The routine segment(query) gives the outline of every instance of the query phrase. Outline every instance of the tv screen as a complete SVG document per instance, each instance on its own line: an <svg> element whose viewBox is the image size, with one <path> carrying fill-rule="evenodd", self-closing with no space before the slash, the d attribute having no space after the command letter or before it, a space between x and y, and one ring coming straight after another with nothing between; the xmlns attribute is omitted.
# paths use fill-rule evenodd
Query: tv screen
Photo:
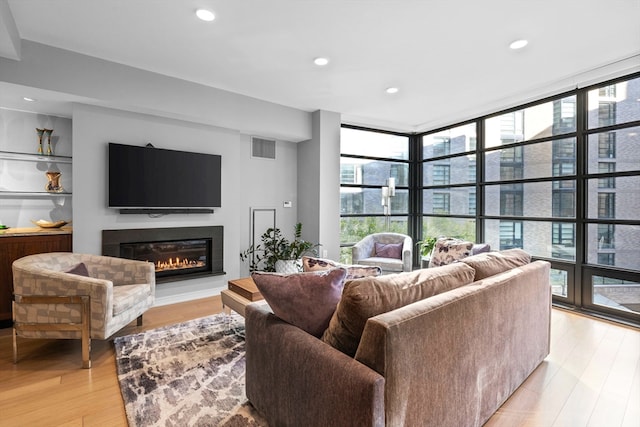
<svg viewBox="0 0 640 427"><path fill-rule="evenodd" d="M113 143L109 143L108 154L108 206L113 208L130 209L191 209L221 207L221 156L140 146L133 146Z"/></svg>

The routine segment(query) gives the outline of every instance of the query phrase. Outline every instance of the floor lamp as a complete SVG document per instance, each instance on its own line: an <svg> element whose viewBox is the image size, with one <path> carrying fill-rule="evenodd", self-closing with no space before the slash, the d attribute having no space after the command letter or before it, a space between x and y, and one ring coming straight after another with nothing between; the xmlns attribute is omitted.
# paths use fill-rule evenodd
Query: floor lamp
<svg viewBox="0 0 640 427"><path fill-rule="evenodd" d="M383 213L385 216L385 226L387 231L390 231L390 226L391 204L391 197L395 197L395 178L389 177L387 180L387 185L382 188L382 198L381 203L383 207Z"/></svg>

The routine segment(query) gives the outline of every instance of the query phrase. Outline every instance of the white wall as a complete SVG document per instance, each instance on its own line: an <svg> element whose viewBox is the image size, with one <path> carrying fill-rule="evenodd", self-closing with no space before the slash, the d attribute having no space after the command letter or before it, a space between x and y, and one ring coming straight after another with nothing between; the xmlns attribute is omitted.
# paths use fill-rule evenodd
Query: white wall
<svg viewBox="0 0 640 427"><path fill-rule="evenodd" d="M267 161L249 158L249 137L233 130L147 115L84 105L76 105L73 112L74 158L73 176L74 180L73 211L74 224L73 243L75 252L101 254L101 230L106 229L118 229L218 225L224 226L224 267L226 275L159 284L157 290L157 304L163 304L214 295L227 286L227 280L247 275L240 265L239 254L248 242L249 212L251 206L281 206L281 200L296 200L296 143L277 142L278 160ZM182 214L151 218L146 215L122 215L116 210L107 208L107 142L140 145L150 142L156 147L222 155L222 206L212 214ZM279 226L293 229L296 213L290 210L279 215Z"/></svg>
<svg viewBox="0 0 640 427"><path fill-rule="evenodd" d="M340 198L339 194L340 182L340 114L321 110L312 113L312 139L298 144L298 165L300 172L298 179L300 203L301 207L298 212L299 220L308 226L303 233L304 239L321 243L320 256L336 260L340 260Z"/></svg>
<svg viewBox="0 0 640 427"><path fill-rule="evenodd" d="M195 83L146 71L132 67L29 41L22 40L22 56L20 62L0 57L0 81L43 89L69 95L73 98L81 97L84 103L223 127L261 136L296 142L311 138L311 115L304 111Z"/></svg>
<svg viewBox="0 0 640 427"><path fill-rule="evenodd" d="M312 140L313 126L311 113L146 71L29 41L23 39L21 61L0 58L0 81L15 85L37 88L60 96L61 100L79 100L72 115L73 141L73 206L74 252L101 253L101 229L110 229L210 225L223 225L225 229L225 277L161 284L157 292L160 304L197 298L216 294L225 287L228 279L247 276L248 266L240 265L239 253L250 245L250 213L252 208L276 208L277 225L289 239L293 236L293 228L303 210L321 210L320 198L298 200L298 193L311 184L312 192L322 188L323 196L336 200L322 215L338 226L319 226L317 216L302 223L322 243L336 249L339 241L339 186L317 178L323 164L323 174L330 175L334 165L326 170L326 163L316 163L311 171L298 167L297 142ZM158 218L135 215L122 215L106 208L106 154L108 141L130 144L143 144L150 140L157 147L221 154L223 158L222 208L212 215L174 215ZM277 139L276 160L257 159L250 156L250 135ZM325 121L335 127L334 133L339 135L340 115L331 112L332 120ZM332 161L339 170L339 150ZM283 207L285 201L293 202L291 208Z"/></svg>

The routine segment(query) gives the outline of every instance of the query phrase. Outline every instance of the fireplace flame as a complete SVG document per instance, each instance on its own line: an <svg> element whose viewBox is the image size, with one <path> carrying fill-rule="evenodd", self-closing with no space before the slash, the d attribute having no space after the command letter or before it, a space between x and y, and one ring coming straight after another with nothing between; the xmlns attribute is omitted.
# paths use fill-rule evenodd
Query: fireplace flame
<svg viewBox="0 0 640 427"><path fill-rule="evenodd" d="M193 268L204 267L206 266L203 261L195 260L190 260L186 258L180 259L179 257L175 257L164 261L157 261L155 264L155 269L157 273L159 271L174 270Z"/></svg>

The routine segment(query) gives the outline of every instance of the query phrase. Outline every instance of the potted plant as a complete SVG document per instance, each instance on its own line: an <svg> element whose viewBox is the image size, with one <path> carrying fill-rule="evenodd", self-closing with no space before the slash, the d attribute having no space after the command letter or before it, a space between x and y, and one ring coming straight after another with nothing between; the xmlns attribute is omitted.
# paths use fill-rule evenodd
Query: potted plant
<svg viewBox="0 0 640 427"><path fill-rule="evenodd" d="M302 223L296 223L294 231L294 239L290 241L282 236L281 230L277 228L270 228L261 235L261 243L256 246L252 245L240 254L241 262L250 261L249 268L251 272L260 270L270 272L296 272L301 271L301 267L300 258L306 254L318 255L316 249L320 245L301 239L302 227Z"/></svg>
<svg viewBox="0 0 640 427"><path fill-rule="evenodd" d="M418 247L422 257L422 268L426 268L429 262L431 254L434 248L437 241L437 237L428 237L416 243Z"/></svg>

